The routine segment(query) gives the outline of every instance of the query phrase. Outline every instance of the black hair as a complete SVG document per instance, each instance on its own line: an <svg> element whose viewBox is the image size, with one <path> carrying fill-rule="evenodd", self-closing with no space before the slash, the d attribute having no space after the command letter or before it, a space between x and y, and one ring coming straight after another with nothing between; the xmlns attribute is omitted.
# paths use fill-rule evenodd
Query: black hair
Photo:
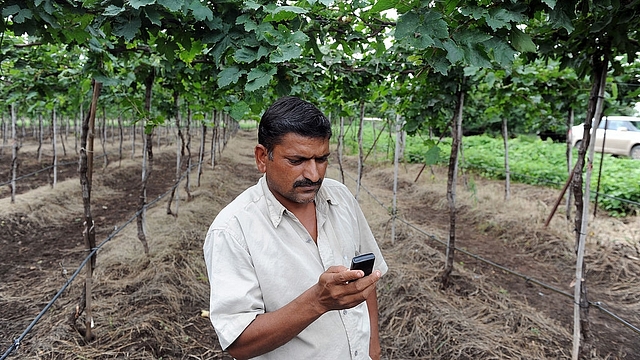
<svg viewBox="0 0 640 360"><path fill-rule="evenodd" d="M284 136L289 133L294 133L305 137L330 139L332 132L330 122L324 114L314 105L309 102L295 97L290 96L281 98L274 102L263 114L258 127L258 143L265 147L271 160L274 147L279 144Z"/></svg>

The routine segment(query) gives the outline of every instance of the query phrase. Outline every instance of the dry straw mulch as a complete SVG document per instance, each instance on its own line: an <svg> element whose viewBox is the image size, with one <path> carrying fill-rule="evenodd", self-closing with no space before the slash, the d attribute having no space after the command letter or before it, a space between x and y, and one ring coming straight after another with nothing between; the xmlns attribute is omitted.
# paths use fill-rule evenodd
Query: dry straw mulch
<svg viewBox="0 0 640 360"><path fill-rule="evenodd" d="M178 218L166 215L164 202L147 212L151 255L146 258L135 235L135 226L129 226L100 252L94 279L94 313L96 341L88 344L66 322L80 295L81 280L77 280L70 289L34 329L18 352L18 359L229 359L220 349L208 320L200 315L207 308L209 291L201 248L206 230L217 212L236 195L257 180L252 154L255 135L241 134L229 143L220 166L206 171L200 188L192 192L193 198L189 203L181 202ZM396 242L390 242L389 211L363 192L360 200L391 269L379 283L380 327L384 359L557 359L570 357L571 334L555 320L543 314L482 276L462 266L455 266L453 288L442 290L437 279L445 260L442 250L411 228L398 224ZM552 191L518 186L510 209L496 205L501 192L485 183L477 185L475 194L460 192L460 205L476 231L486 231L498 237L512 238L516 247L530 251L534 261L558 261L572 252L572 234L563 223L554 221L550 230L533 232L523 228L527 222L539 223L553 198ZM640 269L633 247L638 243L638 221L629 219L619 231L608 230L611 235L630 238L627 245L598 238L592 241L588 259L591 278L600 283L617 283L608 290L610 297L638 311L640 291L636 284ZM422 181L414 185L415 168L403 168L401 184L404 194L403 217L419 220L422 205L428 203L446 216L442 173L425 173ZM69 211L77 212L78 193L70 190L68 203L52 190L49 199L56 199L56 210L47 216L39 209L32 214L34 225L56 220L56 216L67 216ZM370 166L365 175L365 182L384 204L390 204L390 171ZM58 289L53 281L38 289L24 288L21 295L23 302L46 303ZM427 222L419 225L444 239L447 233ZM595 226L606 227L605 220L597 220ZM329 176L338 178L334 165ZM617 358L604 354L592 358Z"/></svg>

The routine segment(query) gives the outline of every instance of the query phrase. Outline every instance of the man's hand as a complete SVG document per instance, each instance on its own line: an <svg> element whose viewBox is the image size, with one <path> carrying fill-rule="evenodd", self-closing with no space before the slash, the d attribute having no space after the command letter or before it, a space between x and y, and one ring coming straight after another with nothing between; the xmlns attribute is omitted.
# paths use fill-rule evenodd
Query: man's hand
<svg viewBox="0 0 640 360"><path fill-rule="evenodd" d="M381 276L380 270L375 270L368 276L364 277L363 271L359 270L350 270L343 266L332 266L321 275L317 284L313 289L316 294L316 299L322 313L332 310L337 310L351 308L361 303L367 299L371 293L375 293L375 285Z"/></svg>

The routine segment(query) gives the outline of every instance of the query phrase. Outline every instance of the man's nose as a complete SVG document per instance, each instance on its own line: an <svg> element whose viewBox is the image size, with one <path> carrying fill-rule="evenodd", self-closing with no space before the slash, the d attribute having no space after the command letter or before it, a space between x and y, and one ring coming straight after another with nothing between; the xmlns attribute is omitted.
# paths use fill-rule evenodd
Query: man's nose
<svg viewBox="0 0 640 360"><path fill-rule="evenodd" d="M308 161L306 166L305 169L304 177L314 182L316 182L320 180L320 174L319 165L316 160L311 159L313 160Z"/></svg>

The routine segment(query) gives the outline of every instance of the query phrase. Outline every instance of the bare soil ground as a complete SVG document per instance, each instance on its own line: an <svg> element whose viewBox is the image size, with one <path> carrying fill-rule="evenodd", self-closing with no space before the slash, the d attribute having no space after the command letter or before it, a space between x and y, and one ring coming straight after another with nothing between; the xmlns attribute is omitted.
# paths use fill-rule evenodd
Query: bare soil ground
<svg viewBox="0 0 640 360"><path fill-rule="evenodd" d="M392 202L393 170L388 164L367 164L359 199L391 269L379 285L380 320L384 359L554 359L571 357L574 300L558 292L572 294L575 263L572 226L561 211L546 229L543 225L558 192L551 189L514 184L510 201L503 201L503 184L466 174L458 186L457 246L476 256L457 253L452 287L442 291L437 280L443 266L449 219L446 197L446 169L427 169L415 183L419 165L402 165L399 178L398 219L393 223L389 212ZM144 256L134 223L124 226L135 212L140 186L140 155L131 161L129 149L120 165L111 154L111 164L102 170L102 160L96 160L92 206L99 243L117 227L123 229L99 251L93 282L93 312L95 340L88 344L67 322L81 296L84 274L74 281L24 339L12 357L23 359L168 359L227 359L204 312L208 306L208 286L201 248L207 228L220 209L259 178L252 155L256 132L241 132L231 140L214 170L207 164L199 188L195 171L191 176L191 200L185 201L184 183L180 186L177 216L166 215L166 197L147 211L150 255ZM0 188L0 307L0 350L3 354L65 283L86 255L82 238L82 203L76 164L60 169L57 186L51 189L48 171L18 182L16 204L10 204L8 185ZM635 325L640 326L640 218L615 219L599 213L592 221L588 240L586 281L590 298ZM592 306L590 310L591 350L585 359L640 359L639 335ZM149 201L166 192L175 180L175 147L155 147L154 167L148 192ZM40 168L33 145L21 148L21 175ZM0 158L0 183L9 179L10 158L5 151ZM346 159L347 185L357 192L354 180L356 159ZM483 258L525 276L519 277L477 259ZM77 154L67 146L68 156L61 156L60 162L77 161ZM334 158L328 176L339 179L338 164ZM50 164L50 154L44 154L43 163ZM553 289L542 287L530 280L540 281ZM390 239L393 227L397 239Z"/></svg>

